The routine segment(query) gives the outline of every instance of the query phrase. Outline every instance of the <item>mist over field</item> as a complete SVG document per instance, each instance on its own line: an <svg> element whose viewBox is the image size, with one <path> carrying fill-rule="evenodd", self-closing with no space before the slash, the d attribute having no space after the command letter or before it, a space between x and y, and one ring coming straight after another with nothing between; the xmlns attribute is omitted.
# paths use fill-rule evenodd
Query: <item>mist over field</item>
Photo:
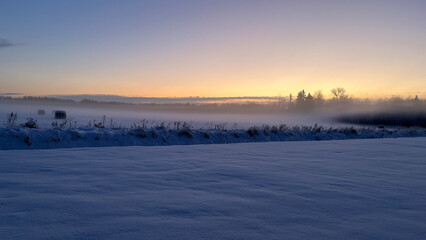
<svg viewBox="0 0 426 240"><path fill-rule="evenodd" d="M181 102L173 103L149 103L105 102L86 99L78 101L44 97L0 98L0 114L4 116L0 123L3 127L1 138L0 149L22 149L111 146L197 144L237 143L250 142L325 140L379 138L414 137L426 136L426 119L425 102L417 97L405 99L398 98L370 101L361 101L344 94L344 89L340 89L340 95L328 100L307 94L303 91L299 92L296 99L291 98L270 102L206 103Z"/></svg>
<svg viewBox="0 0 426 240"><path fill-rule="evenodd" d="M317 124L327 126L359 125L376 126L380 125L409 127L414 126L425 127L426 101L417 97L411 98L394 97L387 99L360 99L350 96L343 87L331 90L335 97L325 100L323 93L319 91L312 95L302 90L295 96L271 98L252 98L248 97L234 98L140 98L104 95L82 95L59 97L0 97L0 112L4 117L0 120L5 124L7 114L17 113L21 122L29 118L33 118L40 122L40 126L48 127L54 119L52 114L56 110L63 110L67 112L67 119L77 122L79 126L85 126L88 122L105 120L112 125L123 127L129 127L134 123L142 120L157 124L162 123L169 124L177 121L186 122L197 128L214 124L222 124L229 128L246 128L251 126L264 124L311 125ZM43 110L45 114L37 114L37 110Z"/></svg>

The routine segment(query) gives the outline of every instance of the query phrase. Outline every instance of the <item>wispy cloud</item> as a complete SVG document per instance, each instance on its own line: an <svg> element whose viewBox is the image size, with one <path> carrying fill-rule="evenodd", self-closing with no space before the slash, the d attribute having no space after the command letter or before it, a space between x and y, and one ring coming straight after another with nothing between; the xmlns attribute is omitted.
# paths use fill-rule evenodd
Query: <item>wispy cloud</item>
<svg viewBox="0 0 426 240"><path fill-rule="evenodd" d="M0 93L0 96L13 96L22 95L22 93Z"/></svg>
<svg viewBox="0 0 426 240"><path fill-rule="evenodd" d="M1 38L0 39L0 48L5 48L17 46L19 44L14 43L7 39Z"/></svg>

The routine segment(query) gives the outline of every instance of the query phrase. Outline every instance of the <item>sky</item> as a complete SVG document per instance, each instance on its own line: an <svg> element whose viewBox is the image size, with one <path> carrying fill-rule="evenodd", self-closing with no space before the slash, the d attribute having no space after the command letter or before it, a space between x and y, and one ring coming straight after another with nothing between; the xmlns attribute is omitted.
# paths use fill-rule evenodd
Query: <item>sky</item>
<svg viewBox="0 0 426 240"><path fill-rule="evenodd" d="M0 93L21 93L25 95L88 94L113 94L126 96L175 97L287 96L302 89L308 92L321 90L327 95L333 87L344 87L353 96L370 98L389 97L396 95L426 97L426 1L376 1L372 0L344 1L311 0L283 1L217 0L171 1L156 0L148 1L70 0L10 1L0 0Z"/></svg>

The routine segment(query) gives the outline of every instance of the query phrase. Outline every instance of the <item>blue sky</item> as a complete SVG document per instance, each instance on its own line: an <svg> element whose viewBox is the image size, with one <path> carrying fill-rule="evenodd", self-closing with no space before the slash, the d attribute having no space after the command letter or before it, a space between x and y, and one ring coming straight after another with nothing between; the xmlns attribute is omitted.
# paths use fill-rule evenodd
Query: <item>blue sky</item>
<svg viewBox="0 0 426 240"><path fill-rule="evenodd" d="M1 92L21 92L28 95L67 94L115 94L131 96L177 97L192 96L266 96L285 95L303 89L310 91L321 89L326 92L333 87L345 87L355 95L366 97L377 97L397 95L415 95L426 96L426 27L426 1L420 1L78 1L16 1L0 1L0 61L0 72Z"/></svg>

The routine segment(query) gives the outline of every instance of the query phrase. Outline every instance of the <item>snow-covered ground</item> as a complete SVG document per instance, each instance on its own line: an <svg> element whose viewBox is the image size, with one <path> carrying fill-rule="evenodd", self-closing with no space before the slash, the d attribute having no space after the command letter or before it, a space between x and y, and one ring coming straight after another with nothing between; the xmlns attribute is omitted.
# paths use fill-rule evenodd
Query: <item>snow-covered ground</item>
<svg viewBox="0 0 426 240"><path fill-rule="evenodd" d="M263 125L265 126L252 127L247 130L239 129L232 130L220 129L195 129L181 125L178 127L169 128L160 126L156 128L113 129L97 127L53 129L52 128L36 129L24 127L4 128L0 128L0 150L23 149L75 148L76 147L98 147L121 146L183 145L196 144L212 144L258 142L285 141L307 141L353 139L380 138L417 137L426 137L426 128L399 128L391 129L369 128L355 128L351 127L341 128L326 128L315 125L313 126L291 127L285 125L275 126Z"/></svg>
<svg viewBox="0 0 426 240"><path fill-rule="evenodd" d="M0 239L250 239L426 239L426 138L399 138L364 140L257 143L239 144L141 147L84 148L17 151L0 151Z"/></svg>
<svg viewBox="0 0 426 240"><path fill-rule="evenodd" d="M100 109L69 106L0 103L0 114L4 116L0 121L0 150L87 147L135 146L205 144L282 141L327 140L410 137L426 137L426 128L418 128L394 127L383 129L376 126L364 127L353 125L335 123L323 114L307 114L303 115L291 114L274 114L215 114L155 112L155 113L105 108ZM57 108L66 109L68 118L64 120L56 120L51 112ZM17 120L12 124L7 120L12 112L17 113ZM44 115L37 115L37 109L42 109L47 113ZM30 127L24 125L30 121L26 119L33 119Z"/></svg>

